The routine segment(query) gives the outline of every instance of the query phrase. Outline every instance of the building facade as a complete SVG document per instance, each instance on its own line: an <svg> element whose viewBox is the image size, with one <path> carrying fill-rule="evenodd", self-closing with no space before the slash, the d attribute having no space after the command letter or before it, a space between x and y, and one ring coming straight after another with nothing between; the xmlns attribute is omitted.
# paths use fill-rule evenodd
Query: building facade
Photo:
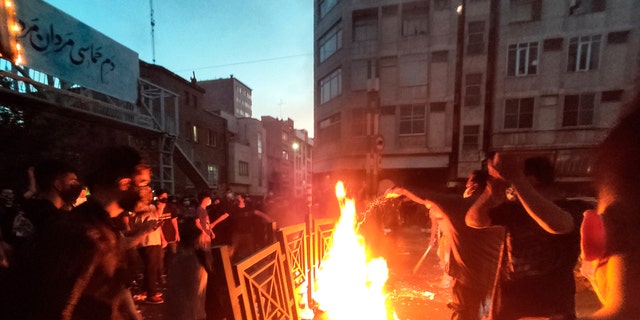
<svg viewBox="0 0 640 320"><path fill-rule="evenodd" d="M175 193L185 196L192 196L203 190L211 190L226 189L228 181L228 132L226 119L210 111L203 103L205 90L194 81L187 81L161 66L147 63L140 61L140 77L175 94L178 98L178 127L172 154L175 165Z"/></svg>
<svg viewBox="0 0 640 320"><path fill-rule="evenodd" d="M270 195L276 197L294 198L303 199L306 193L306 190L311 183L311 170L313 139L309 138L306 130L300 130L294 129L294 123L292 119L283 120L268 116L262 116L261 119L266 135L266 154L268 165L267 174L268 188Z"/></svg>
<svg viewBox="0 0 640 320"><path fill-rule="evenodd" d="M228 186L234 192L247 194L257 198L264 198L267 194L267 158L265 154L266 138L266 133L260 120L252 118L237 118L231 114L220 111L222 117L227 119L230 136L229 141L229 165L228 170L229 182Z"/></svg>
<svg viewBox="0 0 640 320"><path fill-rule="evenodd" d="M205 89L207 94L204 98L204 104L209 110L216 111L220 110L233 115L238 118L246 117L249 118L252 116L252 90L232 75L228 78L224 78L212 80L199 81L198 85Z"/></svg>
<svg viewBox="0 0 640 320"><path fill-rule="evenodd" d="M465 0L460 8L451 1L403 1L315 0L315 126L314 179L322 180L329 176L355 177L372 185L383 179L390 179L400 184L439 185L462 180L474 169L479 169L488 151L532 152L546 155L554 160L561 180L584 180L588 175L589 151L601 141L612 124L620 116L622 106L632 98L640 48L639 22L632 15L640 9L640 0L553 1L549 0Z"/></svg>

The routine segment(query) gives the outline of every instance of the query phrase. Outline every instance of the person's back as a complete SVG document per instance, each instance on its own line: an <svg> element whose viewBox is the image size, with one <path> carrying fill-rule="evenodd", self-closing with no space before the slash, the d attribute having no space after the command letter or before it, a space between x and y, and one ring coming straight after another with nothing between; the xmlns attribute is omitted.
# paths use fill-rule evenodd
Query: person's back
<svg viewBox="0 0 640 320"><path fill-rule="evenodd" d="M566 234L551 234L541 229L518 202L512 202L501 205L492 213L493 224L505 226L507 233L503 258L500 269L495 305L497 314L496 319L517 319L523 316L541 316L560 315L566 319L573 319L575 310L575 286L573 270L576 264L579 253L579 234L578 229ZM561 200L555 203L571 213L576 222L576 227L581 221L581 213L589 207L585 202Z"/></svg>

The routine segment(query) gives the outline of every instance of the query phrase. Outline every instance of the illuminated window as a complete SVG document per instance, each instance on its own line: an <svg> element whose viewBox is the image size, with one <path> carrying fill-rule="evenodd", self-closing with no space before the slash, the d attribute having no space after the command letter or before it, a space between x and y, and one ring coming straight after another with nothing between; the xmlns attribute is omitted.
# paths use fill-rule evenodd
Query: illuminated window
<svg viewBox="0 0 640 320"><path fill-rule="evenodd" d="M562 126L565 127L589 125L593 124L594 111L595 105L595 94L589 92L588 94L570 95L565 96L564 102Z"/></svg>
<svg viewBox="0 0 640 320"><path fill-rule="evenodd" d="M400 106L399 129L399 134L403 135L408 134L420 134L425 133L426 113L426 105L422 104L417 104L413 105L406 105Z"/></svg>
<svg viewBox="0 0 640 320"><path fill-rule="evenodd" d="M342 86L342 78L341 69L337 69L327 76L320 80L320 104L325 103L331 100L341 94Z"/></svg>
<svg viewBox="0 0 640 320"><path fill-rule="evenodd" d="M198 129L196 125L190 122L187 122L188 136L188 140L197 143L198 141Z"/></svg>
<svg viewBox="0 0 640 320"><path fill-rule="evenodd" d="M522 98L518 99L506 99L505 103L505 107L504 126L505 129L528 128L532 128L533 124L534 98Z"/></svg>
<svg viewBox="0 0 640 320"><path fill-rule="evenodd" d="M538 42L531 42L529 43L522 43L509 45L508 52L508 62L507 75L512 76L519 76L537 74L538 58Z"/></svg>
<svg viewBox="0 0 640 320"><path fill-rule="evenodd" d="M208 182L213 185L218 185L219 181L219 175L218 168L217 166L212 164L208 164L207 167L208 178Z"/></svg>
<svg viewBox="0 0 640 320"><path fill-rule="evenodd" d="M599 59L601 36L599 35L589 36L575 37L570 39L568 54L568 60L567 71L585 71L597 69L599 63Z"/></svg>
<svg viewBox="0 0 640 320"><path fill-rule="evenodd" d="M336 24L328 31L318 40L319 44L319 61L322 62L324 61L342 47L342 28L340 24Z"/></svg>

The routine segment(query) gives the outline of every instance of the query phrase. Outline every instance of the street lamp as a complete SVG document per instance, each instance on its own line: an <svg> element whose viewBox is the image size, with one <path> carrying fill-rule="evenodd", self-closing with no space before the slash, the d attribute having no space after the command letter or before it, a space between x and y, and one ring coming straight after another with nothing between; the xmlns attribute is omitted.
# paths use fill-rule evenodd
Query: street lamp
<svg viewBox="0 0 640 320"><path fill-rule="evenodd" d="M296 151L300 148L300 146L298 142L293 142L292 144L292 148L295 152Z"/></svg>

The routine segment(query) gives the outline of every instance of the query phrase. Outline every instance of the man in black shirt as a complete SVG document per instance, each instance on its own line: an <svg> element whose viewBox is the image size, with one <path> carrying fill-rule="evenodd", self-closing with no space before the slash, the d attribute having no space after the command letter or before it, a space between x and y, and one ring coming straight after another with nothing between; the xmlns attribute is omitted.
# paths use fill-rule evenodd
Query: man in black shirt
<svg viewBox="0 0 640 320"><path fill-rule="evenodd" d="M466 224L475 228L485 228L491 226L504 226L506 231L506 241L492 307L492 319L508 320L529 317L548 317L565 320L575 319L575 284L573 272L580 250L579 243L580 239L579 230L583 211L590 207L586 202L566 200L554 182L553 168L548 158L540 156L526 158L522 156L497 154L488 163L490 177L488 186L478 200L471 206L466 216ZM515 199L507 200L506 191L509 186L515 190Z"/></svg>

